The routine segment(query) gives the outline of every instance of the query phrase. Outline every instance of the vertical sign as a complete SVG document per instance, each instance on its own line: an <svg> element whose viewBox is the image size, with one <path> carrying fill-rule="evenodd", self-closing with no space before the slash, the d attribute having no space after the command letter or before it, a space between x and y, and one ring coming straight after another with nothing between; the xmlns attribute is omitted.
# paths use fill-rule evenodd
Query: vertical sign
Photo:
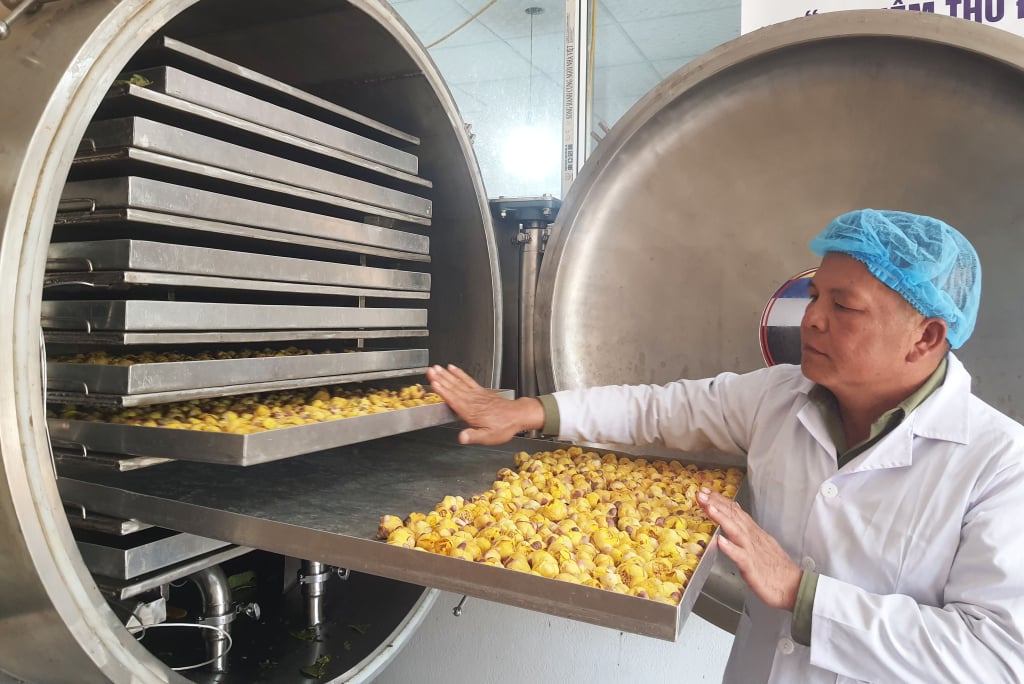
<svg viewBox="0 0 1024 684"><path fill-rule="evenodd" d="M1024 36L1024 0L893 0L887 3L876 0L742 0L741 11L741 31L746 33L768 25L799 17L840 10L861 9L877 9L915 11L947 15L1001 28L1017 35Z"/></svg>
<svg viewBox="0 0 1024 684"><path fill-rule="evenodd" d="M589 104L586 97L589 75L586 58L589 41L589 0L566 0L564 54L563 117L561 185L563 199L585 160L587 148L588 110Z"/></svg>

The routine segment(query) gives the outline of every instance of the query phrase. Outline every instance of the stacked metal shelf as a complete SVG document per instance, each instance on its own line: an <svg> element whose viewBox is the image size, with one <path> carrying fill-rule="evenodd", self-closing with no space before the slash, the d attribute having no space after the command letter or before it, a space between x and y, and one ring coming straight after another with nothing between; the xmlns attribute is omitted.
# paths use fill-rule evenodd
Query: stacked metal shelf
<svg viewBox="0 0 1024 684"><path fill-rule="evenodd" d="M54 404L125 408L259 392L375 381L413 382L426 370L430 276L431 181L418 176L417 138L164 36L146 48L108 92L77 153L63 195L48 256L42 323L50 354L47 365L48 400ZM63 455L94 452L248 465L447 422L454 417L444 405L431 405L244 435L137 426L50 417L50 435ZM139 350L181 350L187 358L170 362L118 362L118 355ZM244 345L282 351L240 358L212 358L209 352ZM109 350L114 361L69 360L68 353L87 348Z"/></svg>

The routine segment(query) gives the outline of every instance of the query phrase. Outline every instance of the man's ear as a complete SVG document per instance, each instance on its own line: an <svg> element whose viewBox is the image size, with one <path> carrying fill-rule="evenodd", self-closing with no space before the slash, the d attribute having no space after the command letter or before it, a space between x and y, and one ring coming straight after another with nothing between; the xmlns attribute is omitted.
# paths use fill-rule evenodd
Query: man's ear
<svg viewBox="0 0 1024 684"><path fill-rule="evenodd" d="M914 362L933 354L938 351L944 354L946 350L947 325L944 319L932 317L923 319L918 329L918 336L911 351L908 355L907 361Z"/></svg>

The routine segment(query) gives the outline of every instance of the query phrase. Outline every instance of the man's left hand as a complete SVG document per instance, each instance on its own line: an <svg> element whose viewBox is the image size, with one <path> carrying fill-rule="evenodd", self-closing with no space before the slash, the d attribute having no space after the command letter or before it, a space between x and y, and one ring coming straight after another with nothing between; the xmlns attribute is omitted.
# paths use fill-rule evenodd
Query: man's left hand
<svg viewBox="0 0 1024 684"><path fill-rule="evenodd" d="M803 571L792 560L775 539L758 526L753 520L736 502L704 487L697 496L698 502L713 521L720 526L719 547L737 566L743 579L758 598L771 607L793 611Z"/></svg>

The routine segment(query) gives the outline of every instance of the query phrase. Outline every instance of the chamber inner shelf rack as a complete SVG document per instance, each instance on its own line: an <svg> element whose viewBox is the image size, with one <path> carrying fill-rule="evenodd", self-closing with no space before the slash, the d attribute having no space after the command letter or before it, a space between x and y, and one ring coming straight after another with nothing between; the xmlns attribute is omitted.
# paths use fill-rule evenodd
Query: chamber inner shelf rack
<svg viewBox="0 0 1024 684"><path fill-rule="evenodd" d="M102 419L78 420L74 409L143 410L177 402L205 402L253 394L335 392L380 385L387 390L422 382L429 359L431 181L419 175L419 138L177 41L161 36L145 48L105 96L77 152L60 203L47 260L41 320L47 351L46 377L50 434L66 462L94 452L107 458L188 459L246 465L449 422L455 418L444 405L422 405L245 435L116 423Z"/></svg>

